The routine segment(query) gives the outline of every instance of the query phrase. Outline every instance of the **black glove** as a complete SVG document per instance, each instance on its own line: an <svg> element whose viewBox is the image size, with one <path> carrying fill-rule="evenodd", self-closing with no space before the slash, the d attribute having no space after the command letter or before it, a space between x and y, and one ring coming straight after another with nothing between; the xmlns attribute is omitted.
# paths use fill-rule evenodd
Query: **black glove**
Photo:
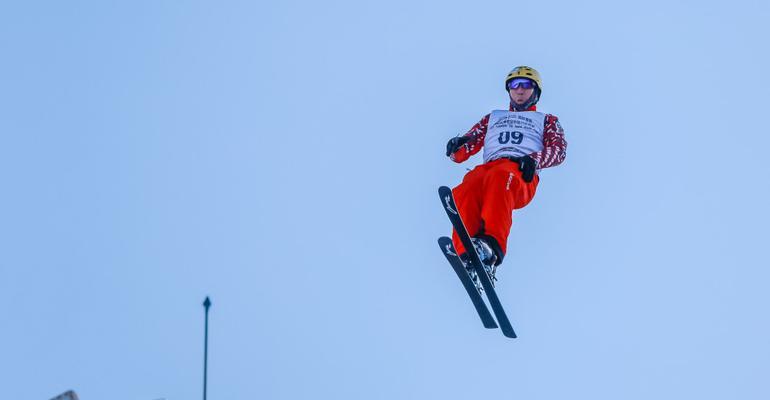
<svg viewBox="0 0 770 400"><path fill-rule="evenodd" d="M446 156L450 157L449 156L455 152L462 146L468 142L472 138L469 136L463 136L461 137L454 137L448 141L446 148Z"/></svg>
<svg viewBox="0 0 770 400"><path fill-rule="evenodd" d="M519 161L519 168L522 173L522 177L525 182L529 183L533 180L536 168L536 161L528 155L524 155L526 156L521 157Z"/></svg>

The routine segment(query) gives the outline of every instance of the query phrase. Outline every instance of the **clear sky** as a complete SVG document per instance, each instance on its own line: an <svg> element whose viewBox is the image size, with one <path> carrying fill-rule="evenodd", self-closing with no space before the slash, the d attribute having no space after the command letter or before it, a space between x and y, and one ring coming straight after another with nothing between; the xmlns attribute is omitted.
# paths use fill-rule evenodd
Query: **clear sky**
<svg viewBox="0 0 770 400"><path fill-rule="evenodd" d="M209 399L765 399L770 398L770 301L766 227L770 222L767 147L769 5L762 1L529 2L359 1L76 1L7 1L0 4L0 287L3 307L0 334L0 387L6 399L46 399L72 388L85 400L200 399L202 389L203 299L211 295ZM434 240L451 229L435 194L439 185L456 185L478 157L458 166L443 156L446 140L467 130L490 110L508 106L502 78L520 63L539 69L545 82L539 110L560 116L569 145L566 163L544 172L533 204L515 214L507 258L499 273L498 293L520 338L511 340L483 327Z"/></svg>

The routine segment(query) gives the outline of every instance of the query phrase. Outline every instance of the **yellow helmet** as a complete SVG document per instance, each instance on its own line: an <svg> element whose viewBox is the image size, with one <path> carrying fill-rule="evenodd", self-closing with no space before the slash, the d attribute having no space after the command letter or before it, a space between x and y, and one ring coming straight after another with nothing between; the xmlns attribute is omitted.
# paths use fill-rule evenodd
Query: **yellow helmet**
<svg viewBox="0 0 770 400"><path fill-rule="evenodd" d="M510 71L505 80L505 87L506 93L508 90L508 82L515 78L527 78L532 80L538 85L538 89L542 90L542 81L540 76L538 72L534 69L530 67L526 66L517 66L511 71Z"/></svg>

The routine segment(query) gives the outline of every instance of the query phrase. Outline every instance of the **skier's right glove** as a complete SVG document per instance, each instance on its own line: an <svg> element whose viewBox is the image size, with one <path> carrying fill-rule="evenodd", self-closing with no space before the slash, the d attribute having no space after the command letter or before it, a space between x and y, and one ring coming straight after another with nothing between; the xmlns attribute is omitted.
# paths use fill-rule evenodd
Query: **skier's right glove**
<svg viewBox="0 0 770 400"><path fill-rule="evenodd" d="M536 168L536 161L528 155L524 155L526 156L521 157L519 161L519 168L522 173L522 177L525 182L529 183L533 180Z"/></svg>
<svg viewBox="0 0 770 400"><path fill-rule="evenodd" d="M448 157L452 154L456 152L459 148L468 142L472 138L469 136L464 136L460 137L454 137L448 141L446 148L446 156Z"/></svg>

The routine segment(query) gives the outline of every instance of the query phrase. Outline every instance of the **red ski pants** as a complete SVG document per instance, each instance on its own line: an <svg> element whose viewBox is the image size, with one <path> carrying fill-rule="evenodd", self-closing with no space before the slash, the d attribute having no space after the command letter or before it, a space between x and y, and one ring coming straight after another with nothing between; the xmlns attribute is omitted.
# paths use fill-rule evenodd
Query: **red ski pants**
<svg viewBox="0 0 770 400"><path fill-rule="evenodd" d="M461 184L453 189L453 194L459 213L471 237L480 236L487 236L495 239L499 247L496 251L502 251L498 258L500 262L507 250L507 241L512 223L512 216L513 210L522 208L528 204L534 197L539 178L536 174L532 182L527 183L522 179L518 164L508 159L499 159L479 165L465 175ZM465 250L456 232L453 232L453 243L459 254L463 254Z"/></svg>

